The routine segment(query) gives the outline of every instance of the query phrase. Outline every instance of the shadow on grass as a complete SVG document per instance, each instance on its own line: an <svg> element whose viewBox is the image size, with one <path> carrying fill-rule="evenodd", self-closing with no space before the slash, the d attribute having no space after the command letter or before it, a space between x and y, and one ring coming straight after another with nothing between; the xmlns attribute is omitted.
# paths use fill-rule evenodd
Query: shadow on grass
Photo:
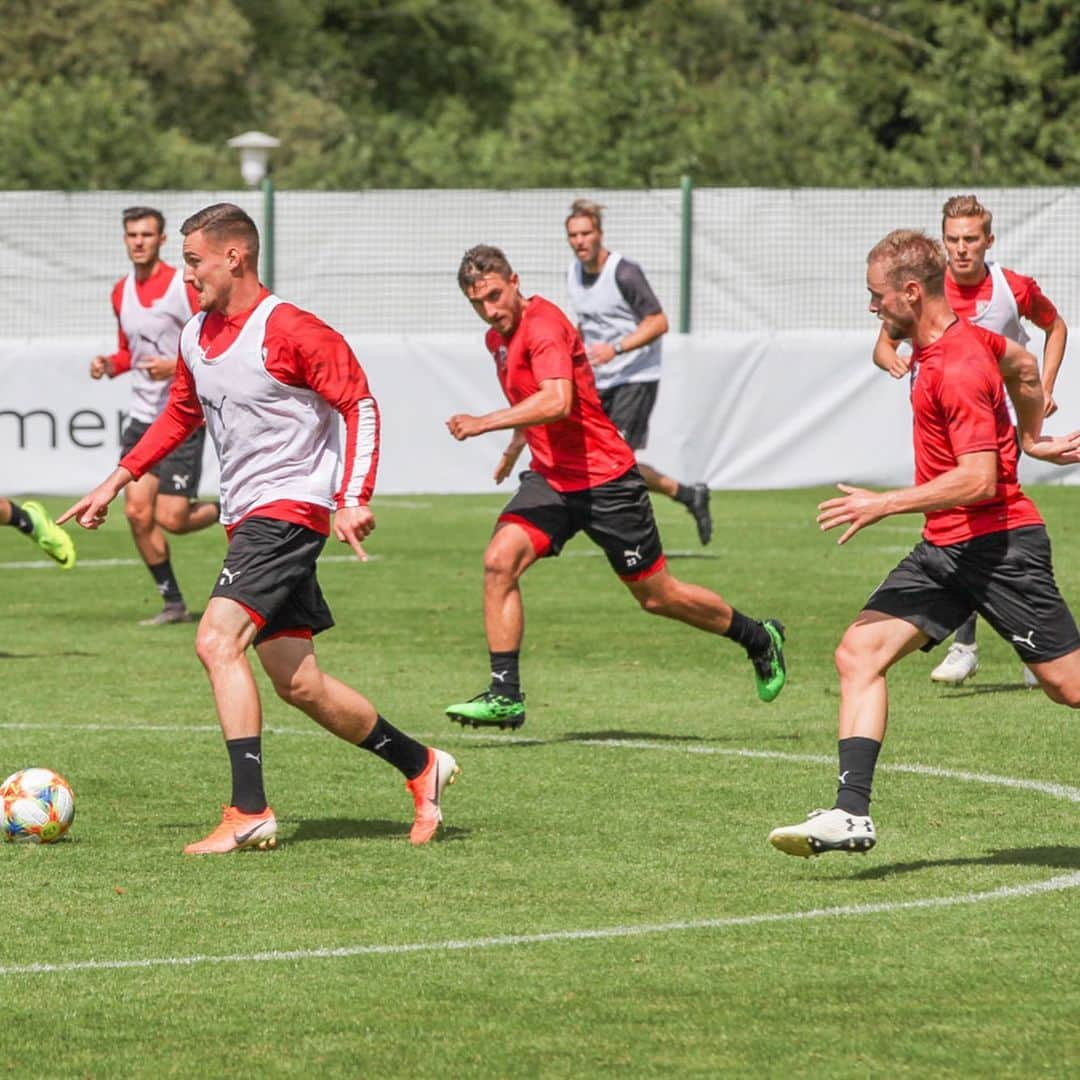
<svg viewBox="0 0 1080 1080"><path fill-rule="evenodd" d="M283 842L292 843L312 841L351 839L376 839L409 837L410 823L399 820L365 820L341 818L325 818L302 821L293 833L281 836ZM458 827L444 825L439 832L435 843L462 839L468 834L469 830Z"/></svg>
<svg viewBox="0 0 1080 1080"><path fill-rule="evenodd" d="M949 688L944 689L948 697L972 697L987 694L1026 692L1042 693L1036 688L1029 687L1021 680L1020 682L998 683L984 683L980 685Z"/></svg>
<svg viewBox="0 0 1080 1080"><path fill-rule="evenodd" d="M36 653L14 653L0 650L0 659L50 659L60 657L95 657L99 654L77 650L70 650Z"/></svg>
<svg viewBox="0 0 1080 1080"><path fill-rule="evenodd" d="M1061 869L1075 869L1080 867L1080 848L1059 845L1016 849L999 849L982 856L935 860L923 860L907 863L896 863L865 870L855 875L858 879L867 880L888 878L894 875L950 866L1040 866Z"/></svg>
<svg viewBox="0 0 1080 1080"><path fill-rule="evenodd" d="M625 741L643 741L689 743L706 745L713 744L733 743L742 744L746 741L745 736L735 736L720 738L711 738L698 735L686 735L613 729L587 732L568 732L550 741L583 742L602 740ZM801 741L801 736L796 733L791 734L775 735L761 738L762 742L791 741Z"/></svg>

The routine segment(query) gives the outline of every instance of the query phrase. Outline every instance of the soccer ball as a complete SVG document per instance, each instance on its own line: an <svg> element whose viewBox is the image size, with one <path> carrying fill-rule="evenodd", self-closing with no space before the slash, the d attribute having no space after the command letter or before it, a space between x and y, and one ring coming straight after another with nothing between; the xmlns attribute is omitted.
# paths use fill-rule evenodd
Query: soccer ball
<svg viewBox="0 0 1080 1080"><path fill-rule="evenodd" d="M74 818L74 795L68 782L59 774L48 768L26 768L9 776L0 787L1 824L4 841L49 844L57 841L66 834Z"/></svg>

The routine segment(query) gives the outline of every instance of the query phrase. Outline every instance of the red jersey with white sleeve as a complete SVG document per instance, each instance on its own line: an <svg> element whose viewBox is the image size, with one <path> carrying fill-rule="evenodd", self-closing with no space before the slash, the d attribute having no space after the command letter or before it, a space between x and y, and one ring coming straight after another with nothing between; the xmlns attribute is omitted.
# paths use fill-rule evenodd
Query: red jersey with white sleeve
<svg viewBox="0 0 1080 1080"><path fill-rule="evenodd" d="M974 504L927 512L923 538L938 546L950 545L995 532L1043 523L1038 510L1022 491L1017 478L1018 451L1015 433L1005 402L1005 391L998 364L1006 348L1005 338L958 317L934 343L913 349L911 376L911 394L916 484L926 483L956 467L960 455L993 450L997 456L997 489L994 497Z"/></svg>
<svg viewBox="0 0 1080 1080"><path fill-rule="evenodd" d="M542 380L567 379L573 383L574 393L570 415L565 419L521 429L532 454L531 468L545 478L555 490L567 492L592 488L625 474L635 463L635 455L602 409L584 344L575 328L557 306L537 295L527 299L523 316L510 338L491 327L484 340L495 361L498 378L506 397L512 406L538 392Z"/></svg>
<svg viewBox="0 0 1080 1080"><path fill-rule="evenodd" d="M112 291L111 298L118 325L118 348L110 357L110 377L132 371L132 403L128 412L134 419L147 423L152 422L164 408L171 380L156 380L140 367L140 361L153 357L174 358L177 354L180 332L185 324L199 308L197 294L174 267L159 261L150 276L140 282L133 271L118 281Z"/></svg>
<svg viewBox="0 0 1080 1080"><path fill-rule="evenodd" d="M121 463L137 478L205 421L219 458L222 523L228 528L253 515L295 522L327 534L330 510L366 504L373 493L379 453L380 416L362 368L344 338L312 314L284 302L263 288L254 307L232 317L216 312L198 314L185 328L180 341L181 359L165 411Z"/></svg>
<svg viewBox="0 0 1080 1080"><path fill-rule="evenodd" d="M1025 318L1043 330L1048 329L1058 316L1057 308L1042 292L1035 279L987 261L987 272L982 281L974 285L960 285L947 273L945 279L945 296L954 312L971 321L1026 345L1027 337L1017 323L1018 318Z"/></svg>

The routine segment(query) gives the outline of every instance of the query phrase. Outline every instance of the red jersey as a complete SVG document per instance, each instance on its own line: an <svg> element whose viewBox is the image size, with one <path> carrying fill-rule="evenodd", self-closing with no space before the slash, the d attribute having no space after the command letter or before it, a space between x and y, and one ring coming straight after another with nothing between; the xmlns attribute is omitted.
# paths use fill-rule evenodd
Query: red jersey
<svg viewBox="0 0 1080 1080"><path fill-rule="evenodd" d="M975 504L927 512L923 538L938 546L953 545L985 534L1042 523L1038 510L1021 490L1017 477L1018 446L1005 401L1005 391L998 364L1007 344L1005 338L958 317L934 343L913 349L911 394L916 484L925 483L956 467L961 454L994 450L997 456L997 491L993 497Z"/></svg>
<svg viewBox="0 0 1080 1080"><path fill-rule="evenodd" d="M1054 305L1042 292L1035 279L1002 267L1002 272L1016 301L1019 316L1027 319L1044 331L1057 319L1058 313ZM973 285L960 285L947 273L945 279L945 296L954 312L966 319L975 319L991 299L993 292L993 277L988 272L980 283Z"/></svg>
<svg viewBox="0 0 1080 1080"><path fill-rule="evenodd" d="M574 395L570 415L565 419L522 429L532 455L531 468L544 477L555 490L568 492L593 488L622 475L635 465L636 457L603 410L583 343L575 328L557 306L539 296L528 297L522 319L509 339L492 327L484 340L495 361L498 379L511 406L537 393L543 380L567 379L573 382Z"/></svg>

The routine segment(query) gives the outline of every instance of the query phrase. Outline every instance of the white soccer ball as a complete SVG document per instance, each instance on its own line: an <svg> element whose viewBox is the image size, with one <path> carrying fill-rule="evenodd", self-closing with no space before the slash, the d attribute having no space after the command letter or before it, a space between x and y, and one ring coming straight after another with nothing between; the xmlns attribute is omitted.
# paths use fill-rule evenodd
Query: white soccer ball
<svg viewBox="0 0 1080 1080"><path fill-rule="evenodd" d="M21 770L8 777L0 787L0 825L4 841L47 844L56 842L66 834L74 818L75 808L73 790L61 775L48 768L33 767Z"/></svg>

